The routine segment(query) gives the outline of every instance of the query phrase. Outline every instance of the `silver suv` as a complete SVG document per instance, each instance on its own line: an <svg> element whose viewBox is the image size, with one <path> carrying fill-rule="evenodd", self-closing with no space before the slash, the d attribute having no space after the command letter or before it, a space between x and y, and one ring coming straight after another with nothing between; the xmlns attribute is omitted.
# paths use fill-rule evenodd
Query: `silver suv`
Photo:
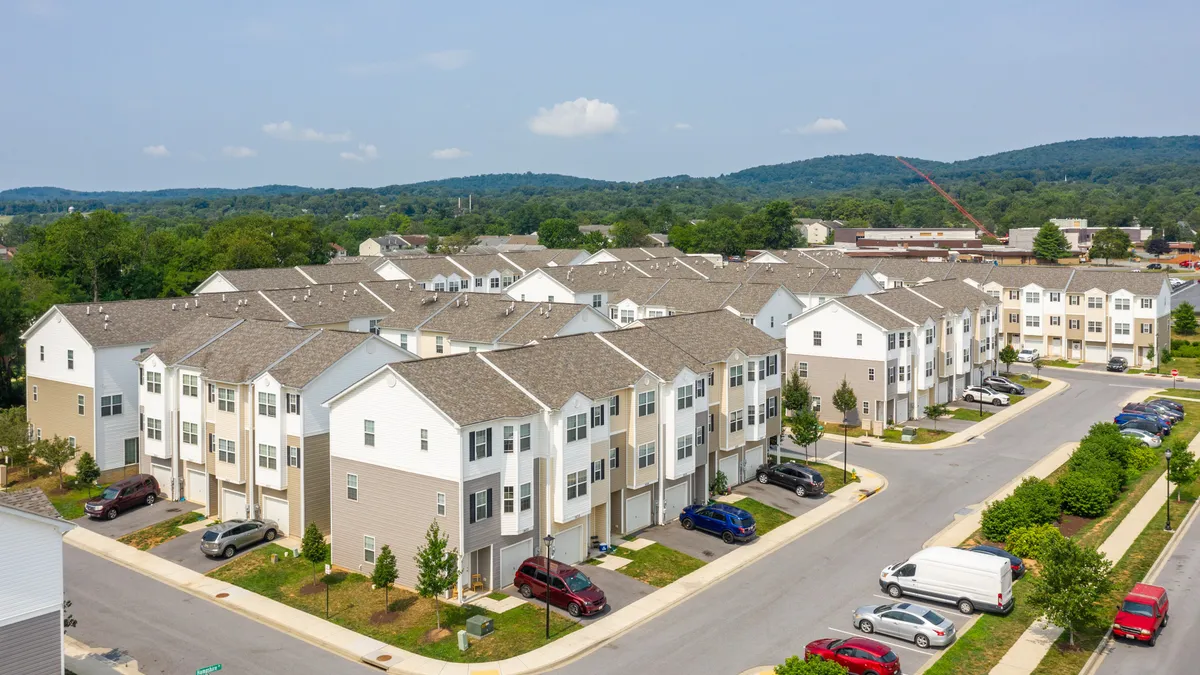
<svg viewBox="0 0 1200 675"><path fill-rule="evenodd" d="M232 558L238 550L263 541L271 541L275 539L278 531L278 524L272 520L244 520L238 519L223 522L210 527L203 533L200 549L206 556Z"/></svg>

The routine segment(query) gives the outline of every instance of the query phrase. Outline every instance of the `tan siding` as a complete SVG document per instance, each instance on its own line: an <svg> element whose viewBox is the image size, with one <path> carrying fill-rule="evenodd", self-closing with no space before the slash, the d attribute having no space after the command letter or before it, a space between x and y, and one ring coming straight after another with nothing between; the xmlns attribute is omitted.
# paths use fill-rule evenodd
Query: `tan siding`
<svg viewBox="0 0 1200 675"><path fill-rule="evenodd" d="M305 437L303 445L301 465L304 473L304 508L306 522L299 529L300 533L311 522L315 522L320 530L324 533L330 532L330 505L331 483L329 437L327 433ZM297 485L300 483L289 483L289 485Z"/></svg>
<svg viewBox="0 0 1200 675"><path fill-rule="evenodd" d="M417 343L418 351L418 355L424 358L430 358L450 354L450 338L448 334L442 333L434 333L422 331ZM441 355L436 352L436 337L442 337L444 340L444 351Z"/></svg>
<svg viewBox="0 0 1200 675"><path fill-rule="evenodd" d="M633 401L633 414L635 418L635 431L636 437L633 441L638 446L653 442L655 443L655 464L642 469L638 469L638 448L634 446L630 455L630 466L633 472L632 484L640 486L657 480L659 465L662 460L663 449L659 442L659 415L666 402L656 399L659 395L657 382L653 381L648 384L640 382L636 390L639 394L643 392L654 391L656 396L655 413L638 417L636 395Z"/></svg>
<svg viewBox="0 0 1200 675"><path fill-rule="evenodd" d="M615 417L610 417L609 423L610 433L615 434L619 432L623 432L627 429L630 412L630 389L620 391L617 395L619 402L619 414Z"/></svg>
<svg viewBox="0 0 1200 675"><path fill-rule="evenodd" d="M614 492L626 486L627 482L627 474L629 458L630 457L626 438L626 432L621 432L610 435L610 448L618 448L619 452L620 466L615 470L609 470L608 475L609 488L610 492Z"/></svg>
<svg viewBox="0 0 1200 675"><path fill-rule="evenodd" d="M41 428L43 439L50 439L57 436L65 439L74 435L78 447L89 452L94 451L95 409L94 392L92 388L50 380L31 377L26 380L27 421L35 428ZM136 414L136 397L123 397L124 414ZM80 393L85 396L84 415L77 415L77 397ZM33 401L32 388L35 384L38 388L38 401Z"/></svg>
<svg viewBox="0 0 1200 675"><path fill-rule="evenodd" d="M301 506L304 500L301 477L302 469L287 465L288 455L286 446L281 454L281 460L286 468L286 478L290 493L294 497L289 499L289 532L295 536L302 536L304 526ZM287 435L287 446L302 447L299 437ZM328 494L327 488L324 493Z"/></svg>
<svg viewBox="0 0 1200 675"><path fill-rule="evenodd" d="M215 434L217 439L233 440L237 445L237 464L233 465L219 461L215 461L215 473L219 479L226 482L245 483L244 472L248 455L241 422L241 417L246 406L245 396L241 392L242 387L235 385L222 386L218 384L217 398L209 408ZM235 392L235 411L232 413L218 409L220 388L232 388ZM219 452L214 452L214 461Z"/></svg>

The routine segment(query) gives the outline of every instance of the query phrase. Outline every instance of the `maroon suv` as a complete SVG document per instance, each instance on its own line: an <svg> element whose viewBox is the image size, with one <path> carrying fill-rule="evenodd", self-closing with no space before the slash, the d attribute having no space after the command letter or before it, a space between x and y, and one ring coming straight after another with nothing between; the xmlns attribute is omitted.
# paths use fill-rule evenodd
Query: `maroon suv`
<svg viewBox="0 0 1200 675"><path fill-rule="evenodd" d="M84 504L86 514L92 518L101 518L114 519L123 511L142 504L151 505L156 501L159 493L159 487L155 478L147 474L139 474L115 482L108 486L101 495L90 499Z"/></svg>
<svg viewBox="0 0 1200 675"><path fill-rule="evenodd" d="M606 598L604 592L592 583L590 579L576 568L550 559L548 570L545 557L530 557L521 565L515 575L514 584L524 597L545 599L548 591L550 603L566 610L573 617L593 615L604 610L606 606Z"/></svg>

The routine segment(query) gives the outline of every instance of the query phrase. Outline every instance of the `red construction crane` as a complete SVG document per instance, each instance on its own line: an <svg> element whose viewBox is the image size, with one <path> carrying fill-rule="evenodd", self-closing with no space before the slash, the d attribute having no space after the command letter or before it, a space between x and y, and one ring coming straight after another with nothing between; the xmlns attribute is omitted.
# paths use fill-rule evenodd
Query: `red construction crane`
<svg viewBox="0 0 1200 675"><path fill-rule="evenodd" d="M902 158L897 155L896 159L909 169L916 173L929 183L940 195L948 201L960 212L974 224L976 228L984 234L996 239L1000 239L990 231L930 177Z"/></svg>

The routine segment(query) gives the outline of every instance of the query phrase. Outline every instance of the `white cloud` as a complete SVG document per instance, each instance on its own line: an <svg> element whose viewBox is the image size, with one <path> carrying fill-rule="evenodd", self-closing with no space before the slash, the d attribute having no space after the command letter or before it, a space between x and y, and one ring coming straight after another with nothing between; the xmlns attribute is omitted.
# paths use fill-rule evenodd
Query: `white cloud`
<svg viewBox="0 0 1200 675"><path fill-rule="evenodd" d="M674 124L674 129L682 131L687 131L692 129L692 125L688 123L684 122L679 122Z"/></svg>
<svg viewBox="0 0 1200 675"><path fill-rule="evenodd" d="M453 160L468 157L472 154L470 152L456 147L449 148L434 150L430 155L433 159L444 160Z"/></svg>
<svg viewBox="0 0 1200 675"><path fill-rule="evenodd" d="M160 144L156 145L152 145L142 148L142 152L150 157L159 158L164 158L170 156L170 152L165 145Z"/></svg>
<svg viewBox="0 0 1200 675"><path fill-rule="evenodd" d="M222 155L226 157L238 159L251 158L257 156L257 151L248 147L242 146L226 146L222 148Z"/></svg>
<svg viewBox="0 0 1200 675"><path fill-rule="evenodd" d="M359 143L358 148L359 152L340 152L340 159L362 162L373 160L379 157L378 149L372 144L363 144Z"/></svg>
<svg viewBox="0 0 1200 675"><path fill-rule="evenodd" d="M556 104L552 109L540 108L537 115L529 121L529 128L534 134L564 137L573 137L609 133L617 128L620 113L615 105L595 99L586 99L581 97L573 101L568 101Z"/></svg>
<svg viewBox="0 0 1200 675"><path fill-rule="evenodd" d="M464 67L472 59L472 54L469 50L455 49L425 53L420 56L420 61L429 66L442 70L455 70Z"/></svg>
<svg viewBox="0 0 1200 675"><path fill-rule="evenodd" d="M345 142L351 140L351 132L331 133L321 132L311 128L297 128L289 121L280 122L275 122L264 124L261 129L267 134L278 139L293 141L337 142Z"/></svg>
<svg viewBox="0 0 1200 675"><path fill-rule="evenodd" d="M817 119L810 124L799 127L785 129L783 133L790 134L813 135L819 135L843 133L848 132L848 127L842 120L835 118L826 118L822 117Z"/></svg>

